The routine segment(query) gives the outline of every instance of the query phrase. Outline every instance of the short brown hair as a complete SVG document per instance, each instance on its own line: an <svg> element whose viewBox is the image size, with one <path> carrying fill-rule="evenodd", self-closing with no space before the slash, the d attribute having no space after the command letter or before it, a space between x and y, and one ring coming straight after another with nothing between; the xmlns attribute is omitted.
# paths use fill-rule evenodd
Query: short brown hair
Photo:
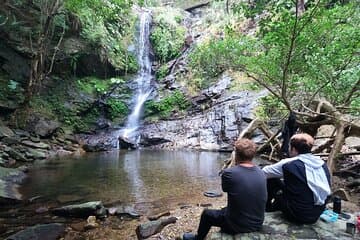
<svg viewBox="0 0 360 240"><path fill-rule="evenodd" d="M290 142L290 146L296 149L299 154L301 154L310 153L314 143L314 138L308 134L304 133L299 133L301 134L296 134L291 137Z"/></svg>
<svg viewBox="0 0 360 240"><path fill-rule="evenodd" d="M251 161L255 155L256 153L256 145L253 141L249 139L243 138L244 139L237 140L234 145L235 145L235 162L238 163L238 162Z"/></svg>

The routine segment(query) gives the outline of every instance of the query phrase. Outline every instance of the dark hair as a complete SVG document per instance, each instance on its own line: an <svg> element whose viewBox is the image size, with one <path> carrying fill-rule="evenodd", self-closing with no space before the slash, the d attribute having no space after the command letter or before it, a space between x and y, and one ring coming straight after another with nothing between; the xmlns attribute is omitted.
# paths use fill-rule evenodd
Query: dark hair
<svg viewBox="0 0 360 240"><path fill-rule="evenodd" d="M244 139L237 140L235 143L235 162L239 162L250 161L252 160L256 153L256 144L252 141L249 139L244 138Z"/></svg>
<svg viewBox="0 0 360 240"><path fill-rule="evenodd" d="M302 154L311 153L312 144L307 141L306 139L302 138L298 138L294 137L296 138L291 138L290 142L290 146L296 149L299 154Z"/></svg>

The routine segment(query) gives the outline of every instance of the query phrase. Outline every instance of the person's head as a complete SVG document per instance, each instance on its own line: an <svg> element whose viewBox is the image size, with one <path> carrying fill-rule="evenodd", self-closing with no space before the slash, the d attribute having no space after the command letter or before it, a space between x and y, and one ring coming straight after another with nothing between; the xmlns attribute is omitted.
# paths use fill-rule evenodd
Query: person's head
<svg viewBox="0 0 360 240"><path fill-rule="evenodd" d="M243 162L252 161L252 160L256 153L256 144L252 141L250 139L242 138L244 139L237 140L235 143L235 163L238 164Z"/></svg>
<svg viewBox="0 0 360 240"><path fill-rule="evenodd" d="M311 150L314 143L314 141L313 137L308 134L304 133L299 133L301 134L296 134L291 137L290 142L290 156L293 157L299 154L302 154L311 153Z"/></svg>

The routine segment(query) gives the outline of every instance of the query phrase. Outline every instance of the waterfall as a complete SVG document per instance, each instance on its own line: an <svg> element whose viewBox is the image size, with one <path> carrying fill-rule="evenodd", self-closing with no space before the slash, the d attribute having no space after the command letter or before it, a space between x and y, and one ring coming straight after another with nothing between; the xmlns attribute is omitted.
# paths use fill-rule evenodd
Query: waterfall
<svg viewBox="0 0 360 240"><path fill-rule="evenodd" d="M137 85L137 91L134 97L134 106L131 113L128 117L125 127L121 132L121 137L127 139L136 144L139 142L140 135L137 131L139 127L140 118L142 113L142 108L145 102L149 96L152 90L151 85L151 81L153 77L151 72L150 50L150 43L149 39L150 31L151 17L151 13L146 10L142 10L140 16L139 36L138 38L137 49L139 69L138 73L136 77L135 81Z"/></svg>

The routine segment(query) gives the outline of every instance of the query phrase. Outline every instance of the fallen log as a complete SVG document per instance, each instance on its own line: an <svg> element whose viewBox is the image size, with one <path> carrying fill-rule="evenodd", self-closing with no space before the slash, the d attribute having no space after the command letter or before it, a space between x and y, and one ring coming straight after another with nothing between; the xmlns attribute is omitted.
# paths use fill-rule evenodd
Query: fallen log
<svg viewBox="0 0 360 240"><path fill-rule="evenodd" d="M190 12L198 8L204 7L210 4L210 2L208 1L206 2L200 3L184 9L186 11Z"/></svg>

